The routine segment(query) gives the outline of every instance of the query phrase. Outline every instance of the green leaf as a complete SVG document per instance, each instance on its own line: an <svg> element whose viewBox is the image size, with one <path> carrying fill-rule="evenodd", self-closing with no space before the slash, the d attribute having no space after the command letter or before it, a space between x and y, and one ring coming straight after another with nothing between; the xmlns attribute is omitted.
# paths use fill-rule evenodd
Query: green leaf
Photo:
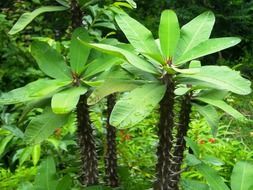
<svg viewBox="0 0 253 190"><path fill-rule="evenodd" d="M29 159L32 153L32 147L27 147L23 149L22 150L22 151L19 156L19 164L20 166L24 164L23 163Z"/></svg>
<svg viewBox="0 0 253 190"><path fill-rule="evenodd" d="M65 7L70 8L70 2L69 4L68 0L56 0L58 3Z"/></svg>
<svg viewBox="0 0 253 190"><path fill-rule="evenodd" d="M96 59L87 65L87 68L85 70L84 75L83 75L85 79L93 76L97 74L105 71L109 69L114 65L122 62L122 59L121 59L117 57L109 56L107 54L107 56L100 58Z"/></svg>
<svg viewBox="0 0 253 190"><path fill-rule="evenodd" d="M192 68L184 69L180 69L176 67L175 67L172 65L171 67L167 66L166 65L167 69L171 69L170 68L179 73L192 75L197 73L200 72L200 68Z"/></svg>
<svg viewBox="0 0 253 190"><path fill-rule="evenodd" d="M91 105L95 104L105 97L116 92L123 92L132 90L140 85L141 83L137 81L123 80L115 80L111 79L113 80L107 80L100 86L96 88L88 98L88 104Z"/></svg>
<svg viewBox="0 0 253 190"><path fill-rule="evenodd" d="M28 12L21 15L21 16L11 29L9 32L10 36L11 35L15 34L23 30L34 18L43 13L48 12L63 11L67 9L66 7L60 6L45 6L37 9L32 12Z"/></svg>
<svg viewBox="0 0 253 190"><path fill-rule="evenodd" d="M207 181L210 187L214 190L229 190L229 189L222 179L216 172L216 171L207 165L203 163L201 164L195 166L195 167L204 177Z"/></svg>
<svg viewBox="0 0 253 190"><path fill-rule="evenodd" d="M229 92L228 91L213 89L203 89L198 93L198 97L199 96L207 98L222 100L224 100L229 94Z"/></svg>
<svg viewBox="0 0 253 190"><path fill-rule="evenodd" d="M197 157L196 159L196 156L192 154L187 154L186 156L186 160L185 160L187 165L190 166L195 166L202 163Z"/></svg>
<svg viewBox="0 0 253 190"><path fill-rule="evenodd" d="M181 83L188 84L197 85L205 87L209 87L228 91L238 94L242 95L246 95L250 93L251 91L251 82L248 80L242 77L238 71L235 71L226 66L201 66L203 67L199 68L199 72L192 74L182 74L178 75L179 80L177 80Z"/></svg>
<svg viewBox="0 0 253 190"><path fill-rule="evenodd" d="M191 88L183 87L179 87L174 90L175 95L180 96L181 96L187 93L190 89Z"/></svg>
<svg viewBox="0 0 253 190"><path fill-rule="evenodd" d="M15 89L7 93L3 93L0 98L0 104L8 105L11 104L15 104L29 101L38 99L39 98L44 97L51 94L61 88L71 83L71 81L50 80L46 79L40 79L38 80L30 83L23 87Z"/></svg>
<svg viewBox="0 0 253 190"><path fill-rule="evenodd" d="M33 165L36 166L40 158L41 152L41 148L40 144L37 144L33 146L32 155L32 157Z"/></svg>
<svg viewBox="0 0 253 190"><path fill-rule="evenodd" d="M152 74L147 72L143 72L143 71L137 68L132 65L125 62L126 63L121 64L121 67L124 68L124 69L138 78L145 80L151 81L155 81L158 82L159 80L156 76Z"/></svg>
<svg viewBox="0 0 253 190"><path fill-rule="evenodd" d="M166 88L164 85L156 84L146 84L142 86L137 88L136 88L128 94L127 94L116 103L112 112L110 119L110 123L114 126L120 128L130 127L136 124L142 120L147 116L150 114L150 113L157 105L163 97L165 92Z"/></svg>
<svg viewBox="0 0 253 190"><path fill-rule="evenodd" d="M5 151L5 149L9 142L13 139L13 135L9 135L5 137L6 138L1 139L0 144L0 159L2 155Z"/></svg>
<svg viewBox="0 0 253 190"><path fill-rule="evenodd" d="M191 139L187 137L184 137L185 140L187 144L192 150L195 156L198 157L199 157L200 153L200 151L197 143L195 142Z"/></svg>
<svg viewBox="0 0 253 190"><path fill-rule="evenodd" d="M225 37L223 38L215 38L207 40L201 43L190 50L186 52L186 53L176 60L174 64L176 65L180 65L189 61L205 56L228 48L234 46L240 42L241 41L239 38L233 37Z"/></svg>
<svg viewBox="0 0 253 190"><path fill-rule="evenodd" d="M179 39L180 35L180 29L177 16L174 11L170 10L166 10L164 11L163 11L161 16L159 28L159 36L161 49L163 53L165 60L166 61L173 58Z"/></svg>
<svg viewBox="0 0 253 190"><path fill-rule="evenodd" d="M67 66L64 59L54 48L50 47L47 43L39 41L34 41L31 46L31 53L37 62L40 68L44 73L53 78L60 79L72 79L70 68Z"/></svg>
<svg viewBox="0 0 253 190"><path fill-rule="evenodd" d="M27 129L26 127L25 135L24 139L29 143L36 144L38 144L45 140L51 135L52 135L55 129L58 128L62 127L66 122L67 124L68 117L65 115L57 115L53 113L51 109L46 109L42 114L37 116L32 119L28 125Z"/></svg>
<svg viewBox="0 0 253 190"><path fill-rule="evenodd" d="M92 47L103 52L117 56L125 59L126 60L135 67L147 72L155 74L159 74L158 70L150 63L141 58L133 53L127 50L117 47L105 44L97 44L93 43L87 44L86 42L82 41L84 44Z"/></svg>
<svg viewBox="0 0 253 190"><path fill-rule="evenodd" d="M101 85L102 83L103 85L104 80L98 80L92 81L80 80L86 85L87 85L91 87L96 87Z"/></svg>
<svg viewBox="0 0 253 190"><path fill-rule="evenodd" d="M242 114L226 103L224 101L210 98L201 97L197 97L196 99L206 103L212 105L221 109L236 119L240 120L244 120L246 119Z"/></svg>
<svg viewBox="0 0 253 190"><path fill-rule="evenodd" d="M250 190L251 186L253 186L253 162L251 161L240 161L236 163L233 169L231 177L231 186L232 190Z"/></svg>
<svg viewBox="0 0 253 190"><path fill-rule="evenodd" d="M117 15L115 18L118 25L125 35L128 40L138 52L145 54L147 54L154 59L160 62L162 61L162 59L160 51L157 45L156 44L151 32L144 26L134 19L127 15Z"/></svg>
<svg viewBox="0 0 253 190"><path fill-rule="evenodd" d="M183 178L181 181L181 185L183 188L183 190L210 190L207 184L205 184L199 181L194 180L186 179Z"/></svg>
<svg viewBox="0 0 253 190"><path fill-rule="evenodd" d="M24 134L22 130L20 129L15 125L2 125L1 128L9 131L14 135L17 137L22 139L24 136Z"/></svg>
<svg viewBox="0 0 253 190"><path fill-rule="evenodd" d="M74 110L79 100L80 95L84 94L87 92L87 88L80 86L78 87L73 87L62 91L53 95L51 103L51 106L54 113L59 114L65 114L70 112Z"/></svg>
<svg viewBox="0 0 253 190"><path fill-rule="evenodd" d="M18 88L6 93L3 93L0 98L0 105L6 105L19 103L28 101L34 99L34 98L29 96L29 92L28 92L26 87L20 87L22 88Z"/></svg>
<svg viewBox="0 0 253 190"><path fill-rule="evenodd" d="M201 68L201 62L197 60L194 60L190 62L189 67L189 68L193 69L191 68Z"/></svg>
<svg viewBox="0 0 253 190"><path fill-rule="evenodd" d="M125 0L126 2L130 4L132 8L137 8L137 4L133 1L135 0Z"/></svg>
<svg viewBox="0 0 253 190"><path fill-rule="evenodd" d="M62 88L63 88L71 83L71 81L53 80L44 79L40 79L36 81L28 84L26 87L26 89L29 93L29 97L44 97L55 92L56 91Z"/></svg>
<svg viewBox="0 0 253 190"><path fill-rule="evenodd" d="M35 178L35 183L34 185L36 190L55 190L56 188L57 183L56 174L56 168L54 160L52 157L47 157L41 164L39 167L37 174Z"/></svg>
<svg viewBox="0 0 253 190"><path fill-rule="evenodd" d="M45 97L47 98L42 98L37 100L26 103L25 107L23 108L22 113L19 118L18 122L21 123L24 121L25 121L27 114L35 108L44 108L49 105L50 105L51 99L51 97Z"/></svg>
<svg viewBox="0 0 253 190"><path fill-rule="evenodd" d="M89 56L90 50L90 48L86 46L83 45L80 41L80 40L89 41L89 36L87 31L83 28L77 28L73 33L71 40L70 49L70 64L71 68L74 73L80 74L84 71L85 65Z"/></svg>
<svg viewBox="0 0 253 190"><path fill-rule="evenodd" d="M24 181L20 182L20 183L17 189L18 190L34 190L33 184L31 182L27 181Z"/></svg>
<svg viewBox="0 0 253 190"><path fill-rule="evenodd" d="M202 42L208 39L209 39L215 20L214 14L212 12L208 11L207 11L198 16L182 27L181 30L180 37L176 51L176 56L177 58L183 55L193 48L198 45Z"/></svg>
<svg viewBox="0 0 253 190"><path fill-rule="evenodd" d="M68 175L66 175L59 181L57 185L56 190L70 190L72 185L72 181L71 176L67 174Z"/></svg>
<svg viewBox="0 0 253 190"><path fill-rule="evenodd" d="M208 155L204 155L202 158L202 161L206 163L211 164L215 166L220 166L224 165L224 162L221 160L213 156Z"/></svg>
<svg viewBox="0 0 253 190"><path fill-rule="evenodd" d="M197 104L193 104L197 111L204 117L208 124L211 128L212 135L215 136L217 135L218 126L219 122L219 118L220 119L218 114L215 108L212 106L211 105L201 106Z"/></svg>

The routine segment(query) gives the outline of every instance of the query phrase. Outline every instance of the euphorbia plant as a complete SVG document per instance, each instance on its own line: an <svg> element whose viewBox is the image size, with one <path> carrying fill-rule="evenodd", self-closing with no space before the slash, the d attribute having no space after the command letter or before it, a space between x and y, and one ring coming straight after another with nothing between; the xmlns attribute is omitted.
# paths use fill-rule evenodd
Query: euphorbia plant
<svg viewBox="0 0 253 190"><path fill-rule="evenodd" d="M113 46L105 44L83 43L102 51L123 58L137 69L133 69L125 68L139 74L139 78L146 80L146 84L140 85L120 99L116 104L112 112L110 120L111 125L120 128L131 127L143 119L160 103L160 119L158 125L158 130L159 142L157 152L158 161L156 167L156 180L154 183L154 189L159 190L178 189L178 182L180 174L180 168L185 147L184 137L187 133L190 118L191 106L196 106L201 114L207 115L209 119L209 123L213 123L215 118L209 116L216 112L214 107L218 107L238 119L244 119L243 115L224 102L223 100L227 92L231 92L242 95L250 93L250 82L240 76L239 72L234 71L227 67L223 66L202 66L196 59L212 53L217 52L235 45L239 43L241 39L234 37L229 37L209 39L215 18L212 12L206 12L195 18L180 29L176 14L171 10L165 10L162 14L159 29L159 39L155 40L149 30L132 18L125 14L116 15L116 21L119 26L135 50L134 52L117 46ZM179 119L179 124L175 123L174 103L177 98L182 99L182 104ZM122 83L121 85L114 87L112 91L122 90L126 84ZM104 94L100 89L100 93L93 93L91 97L97 96L98 98ZM176 132L176 140L172 132L175 128ZM204 107L203 104L209 104Z"/></svg>
<svg viewBox="0 0 253 190"><path fill-rule="evenodd" d="M45 109L44 113L34 118L27 127L25 134L27 141L33 143L39 143L53 133L55 128L60 127L66 122L66 115L77 109L77 123L82 151L81 149L83 166L82 167L84 175L82 177L81 182L87 185L93 185L98 183L98 177L97 156L96 152L92 126L89 117L88 109L86 105L86 98L83 98L89 93L93 86L98 84L97 77L103 72L109 69L114 64L120 60L117 58L113 58L110 56L102 55L97 59L89 58L90 53L90 49L82 45L78 39L88 40L89 36L86 30L82 28L78 28L73 33L70 45L69 62L69 66L66 62L66 59L56 50L45 42L38 41L34 41L31 46L31 53L36 60L40 69L49 77L32 82L23 87L11 91L1 96L0 103L3 104L29 103L29 105L33 104L33 107L40 106L40 102L44 101L43 104L51 104L50 109ZM87 113L82 113L84 109ZM80 108L82 112L78 111Z"/></svg>
<svg viewBox="0 0 253 190"><path fill-rule="evenodd" d="M77 116L78 136L83 164L84 175L81 178L81 182L88 185L92 185L98 183L97 168L97 164L95 159L96 155L96 149L92 134L92 128L90 127L89 108L87 104L87 93L85 94L80 94L80 98L74 102L74 107L77 107L76 112ZM22 30L37 16L45 12L62 11L70 8L72 17L71 18L71 24L72 30L78 27L82 26L82 19L83 21L82 11L80 7L84 8L93 2L85 3L72 0L69 2L59 2L63 6L56 6L42 7L31 12L26 13L21 16L11 30L9 34L14 34ZM105 57L105 61L92 62L93 65L87 68L84 64L89 53L89 48L79 48L76 39L79 35L74 33L71 44L70 51L70 62L83 61L79 66L88 69L85 72L86 77L91 79L95 76L97 71L99 73L110 66L115 63L115 59L111 59L107 60L108 56ZM115 138L116 132L114 127L109 124L109 117L108 119L107 128L107 146L105 158L106 162L107 185L113 186L114 187L118 185L117 175L116 171L117 167L116 152L116 145ZM116 8L116 6L120 6L121 4L116 2L114 7L107 7L99 8L95 6L88 8L92 10L93 22L83 26L88 29L89 33L96 34L96 27L102 27L115 28L112 23L114 13L112 10L116 11L120 7ZM72 81L74 86L80 86L80 72L76 72L74 66L72 66L71 73ZM46 118L51 120L55 120L54 124L56 124L57 119L59 116L53 113L50 109L45 109L49 111ZM49 122L47 126L49 130L46 136L38 134L40 141L46 138L54 128L49 129L51 124ZM64 73L65 77L70 73L63 65L62 70L53 66L52 70L58 70ZM113 106L110 96L108 99L108 116ZM46 119L42 116L36 117L35 121L42 121ZM56 60L60 57L57 55L51 55L51 58ZM62 122L58 122L57 126L61 128ZM67 93L63 95L59 95L64 99ZM134 7L135 5L133 1L130 6ZM50 73L49 67L45 69ZM12 91L15 97L16 91ZM65 78L62 76L58 75L61 78ZM100 39L101 36L96 36ZM36 129L40 128L38 125ZM109 9L112 12L108 12ZM42 49L46 48L42 46ZM78 52L75 54L72 52Z"/></svg>

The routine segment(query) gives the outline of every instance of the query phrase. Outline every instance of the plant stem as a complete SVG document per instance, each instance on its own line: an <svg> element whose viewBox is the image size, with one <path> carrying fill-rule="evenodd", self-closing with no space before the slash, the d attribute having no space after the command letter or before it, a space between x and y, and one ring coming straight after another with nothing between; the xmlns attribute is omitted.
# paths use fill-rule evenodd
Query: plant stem
<svg viewBox="0 0 253 190"><path fill-rule="evenodd" d="M73 30L81 26L82 24L82 12L77 1L78 0L71 0L71 12L72 18L71 16L72 23L71 25Z"/></svg>
<svg viewBox="0 0 253 190"><path fill-rule="evenodd" d="M180 173L181 167L183 160L183 154L186 147L186 143L184 138L187 134L187 132L189 128L190 119L191 107L191 93L187 93L189 94L184 95L181 104L181 109L179 115L179 124L177 130L176 140L176 144L174 148L173 156L173 160L171 168L171 174L172 174L170 182L171 188L173 190L177 190L179 189L178 185L180 178Z"/></svg>
<svg viewBox="0 0 253 190"><path fill-rule="evenodd" d="M172 131L174 124L174 115L173 111L174 103L174 82L172 76L168 74L164 76L164 82L167 86L167 88L164 96L160 103L160 120L158 126L158 130L159 142L157 150L157 154L158 160L156 167L156 180L154 184L154 190L169 190L170 188L169 181L170 179L169 170L171 162L171 158L170 151L172 147L173 136L172 135Z"/></svg>
<svg viewBox="0 0 253 190"><path fill-rule="evenodd" d="M78 138L80 149L82 165L82 172L80 182L85 185L89 186L98 184L98 164L97 157L96 146L93 134L93 130L91 124L89 113L89 108L87 104L87 96L85 95L81 95L79 101L77 105L77 124ZM82 12L77 1L75 0L71 0L72 25L73 30L78 27L82 26Z"/></svg>
<svg viewBox="0 0 253 190"><path fill-rule="evenodd" d="M79 100L78 104L77 105L77 110L78 132L78 137L81 155L82 165L82 171L81 180L80 178L81 183L88 186L93 185L97 185L98 183L98 168L97 157L96 146L93 134L93 130L91 124L87 102L87 98L86 95L82 95Z"/></svg>
<svg viewBox="0 0 253 190"><path fill-rule="evenodd" d="M106 124L107 132L107 144L106 151L105 162L106 182L107 185L113 187L118 187L119 184L117 172L117 161L116 134L116 128L111 125L110 126L109 120L111 113L116 101L116 99L115 95L111 94L113 95L108 96L107 101L107 120Z"/></svg>

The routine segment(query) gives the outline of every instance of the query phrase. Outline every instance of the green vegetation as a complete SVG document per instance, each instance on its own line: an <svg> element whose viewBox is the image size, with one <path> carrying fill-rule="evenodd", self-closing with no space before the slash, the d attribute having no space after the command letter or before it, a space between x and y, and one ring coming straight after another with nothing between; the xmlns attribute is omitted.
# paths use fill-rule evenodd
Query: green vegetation
<svg viewBox="0 0 253 190"><path fill-rule="evenodd" d="M252 73L252 39L251 28L253 1L200 1L178 2L154 1L149 4L142 0L106 1L81 0L29 1L16 1L11 2L1 2L0 24L0 109L1 113L0 128L0 189L9 190L82 190L116 189L121 190L190 190L194 189L207 190L251 190L253 186L253 146L252 142L253 104L251 89ZM236 25L242 27L237 30ZM227 4L225 9L220 8Z"/></svg>

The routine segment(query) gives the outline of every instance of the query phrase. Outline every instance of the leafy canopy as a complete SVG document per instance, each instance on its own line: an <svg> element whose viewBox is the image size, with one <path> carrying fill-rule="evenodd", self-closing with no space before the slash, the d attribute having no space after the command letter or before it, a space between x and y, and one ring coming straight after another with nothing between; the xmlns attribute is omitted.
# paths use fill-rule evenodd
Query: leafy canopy
<svg viewBox="0 0 253 190"><path fill-rule="evenodd" d="M204 97L204 95L200 96L202 91L209 89L220 91L232 92L241 95L245 95L251 92L249 81L240 76L240 73L223 66L201 66L200 62L195 59L197 59L233 46L239 43L240 39L236 37L226 37L209 39L215 20L214 14L209 11L203 13L195 18L185 25L180 28L177 16L173 10L166 10L162 12L159 27L159 39L155 40L149 30L139 22L124 13L118 14L115 18L118 25L135 50L127 49L118 46L100 43L88 43L80 39L84 45L91 47L103 52L117 56L124 60L143 73L148 73L154 77L145 78L147 85L154 82L154 88L164 85L162 80L165 75L173 76L177 86L181 86L177 91L181 95L192 92L198 101L195 104L198 109L207 119L213 130L213 134L215 134L215 127L218 117L210 121L210 114L216 114L216 109L213 107L217 107L228 113L237 119L245 119L244 116L223 101L224 97L220 99ZM149 96L147 92L140 94L142 87L137 87L120 99L116 104L113 110L110 121L112 125L122 128L132 126L147 116L156 106L162 98L164 94L164 90L158 90L159 98L155 95ZM92 95L92 99L99 99L104 96L102 91L97 90L96 93ZM206 107L197 103L199 101L211 105ZM115 88L122 89L122 86L118 87L112 84L115 92ZM142 73L141 77L146 76ZM138 107L141 107L141 112Z"/></svg>

